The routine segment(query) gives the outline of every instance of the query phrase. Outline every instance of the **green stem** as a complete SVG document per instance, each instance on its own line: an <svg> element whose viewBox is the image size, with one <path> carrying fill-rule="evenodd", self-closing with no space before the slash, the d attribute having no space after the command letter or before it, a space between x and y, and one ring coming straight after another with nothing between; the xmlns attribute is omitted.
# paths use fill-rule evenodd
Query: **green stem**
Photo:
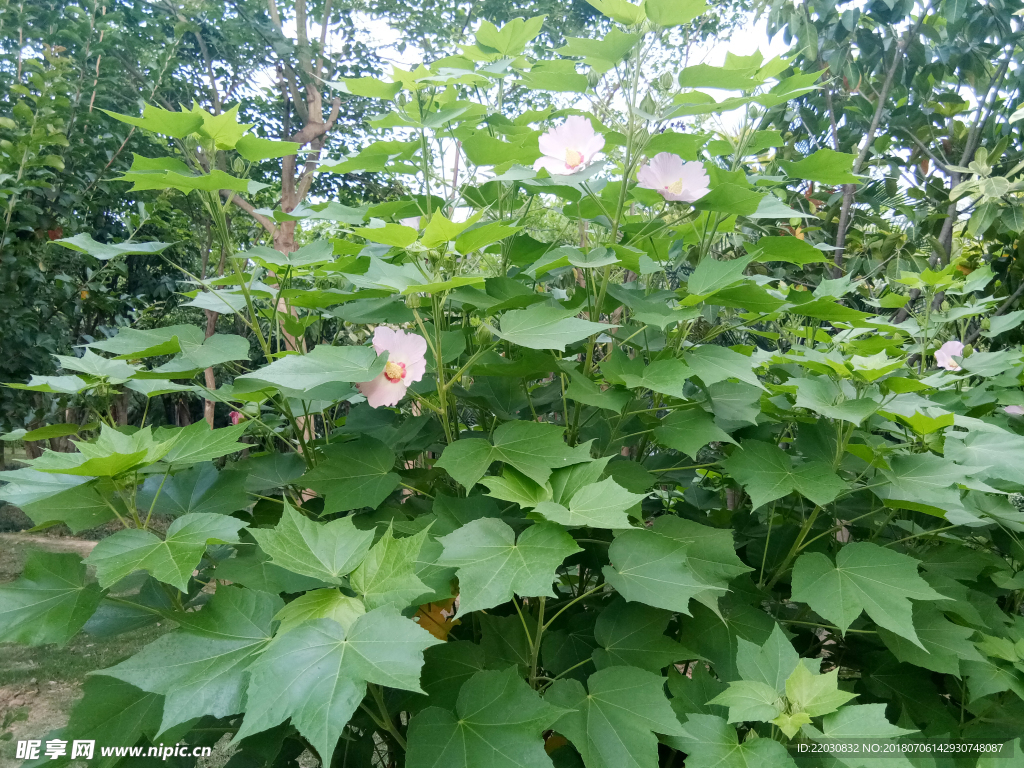
<svg viewBox="0 0 1024 768"><path fill-rule="evenodd" d="M794 624L832 630L842 634L851 633L876 634L876 630L866 630L848 629L844 631L837 627L832 625L803 621L782 619L778 619L779 623L790 624Z"/></svg>
<svg viewBox="0 0 1024 768"><path fill-rule="evenodd" d="M886 544L884 546L888 547L923 536L931 535L950 530L959 527L957 524L943 527L922 532L905 537Z"/></svg>
<svg viewBox="0 0 1024 768"><path fill-rule="evenodd" d="M394 739L403 751L407 750L407 743L405 739L394 724L385 704L382 691L379 685L372 684L368 684L368 688L376 701L382 720L382 726Z"/></svg>
<svg viewBox="0 0 1024 768"><path fill-rule="evenodd" d="M170 465L168 465L160 484L149 509L145 522L142 527L143 529L147 529L163 487L170 472Z"/></svg>
<svg viewBox="0 0 1024 768"><path fill-rule="evenodd" d="M598 585L570 601L554 614L550 620L543 626L543 629L547 629L556 620L571 606L597 592L604 589L605 585L603 583Z"/></svg>
<svg viewBox="0 0 1024 768"><path fill-rule="evenodd" d="M589 657L581 661L560 673L553 678L550 678L548 682L542 687L541 691L546 690L552 683L568 674L574 670L587 664L593 661L592 657Z"/></svg>
<svg viewBox="0 0 1024 768"><path fill-rule="evenodd" d="M539 601L536 636L534 636L531 651L531 665L529 683L531 687L536 688L539 657L541 642L545 628L544 619L546 601L546 597L540 596Z"/></svg>
<svg viewBox="0 0 1024 768"><path fill-rule="evenodd" d="M816 505L811 514L804 523L797 537L779 568L774 575L772 579L767 585L767 589L771 589L782 575L786 572L794 559L799 552L806 536L810 531L821 509L821 505Z"/></svg>

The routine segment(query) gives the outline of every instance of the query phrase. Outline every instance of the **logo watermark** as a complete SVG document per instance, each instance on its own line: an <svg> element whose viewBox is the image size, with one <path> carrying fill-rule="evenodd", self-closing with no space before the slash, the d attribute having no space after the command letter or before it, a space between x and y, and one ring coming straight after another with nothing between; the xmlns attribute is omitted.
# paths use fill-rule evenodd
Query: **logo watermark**
<svg viewBox="0 0 1024 768"><path fill-rule="evenodd" d="M43 758L54 760L64 757L75 759L91 760L95 757L153 757L165 760L171 757L202 757L212 755L212 746L194 747L184 744L145 746L101 746L97 749L95 740L73 740L51 739L49 740L25 740L17 742L16 758L22 760L37 760Z"/></svg>

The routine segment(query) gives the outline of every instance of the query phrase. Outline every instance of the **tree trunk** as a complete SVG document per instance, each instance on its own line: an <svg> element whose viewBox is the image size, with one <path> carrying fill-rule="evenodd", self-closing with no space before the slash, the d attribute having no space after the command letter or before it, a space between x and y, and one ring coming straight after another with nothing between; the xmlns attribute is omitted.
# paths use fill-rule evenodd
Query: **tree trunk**
<svg viewBox="0 0 1024 768"><path fill-rule="evenodd" d="M215 328L219 313L209 310L204 310L207 320L205 338L209 339L215 332ZM204 417L211 429L214 427L214 417L215 401L207 398L204 402ZM216 380L214 371L212 367L208 367L204 372L205 385L208 390L212 391L216 389Z"/></svg>

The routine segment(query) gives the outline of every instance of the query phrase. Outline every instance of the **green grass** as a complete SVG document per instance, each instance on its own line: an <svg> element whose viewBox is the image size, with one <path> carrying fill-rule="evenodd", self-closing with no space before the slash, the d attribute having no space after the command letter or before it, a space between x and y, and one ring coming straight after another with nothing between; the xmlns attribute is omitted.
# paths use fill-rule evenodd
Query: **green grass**
<svg viewBox="0 0 1024 768"><path fill-rule="evenodd" d="M41 682L58 681L69 683L82 683L89 672L113 666L138 652L144 646L152 642L169 629L168 622L160 623L110 638L95 638L86 634L79 634L63 647L52 645L33 647L11 644L0 644L0 656L3 660L0 670L0 686L24 684L34 679Z"/></svg>

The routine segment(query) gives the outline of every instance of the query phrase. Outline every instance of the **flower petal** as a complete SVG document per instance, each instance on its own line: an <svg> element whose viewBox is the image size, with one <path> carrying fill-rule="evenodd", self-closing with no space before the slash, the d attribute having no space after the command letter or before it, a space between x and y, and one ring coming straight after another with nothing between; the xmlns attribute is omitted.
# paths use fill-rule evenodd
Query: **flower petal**
<svg viewBox="0 0 1024 768"><path fill-rule="evenodd" d="M534 170L546 169L552 175L568 175L574 172L573 169L567 168L564 159L559 159L545 156L535 161L534 166Z"/></svg>
<svg viewBox="0 0 1024 768"><path fill-rule="evenodd" d="M368 405L372 408L396 406L402 399L408 388L404 381L392 382L382 373L369 382L360 383L356 385L361 394L366 397Z"/></svg>

